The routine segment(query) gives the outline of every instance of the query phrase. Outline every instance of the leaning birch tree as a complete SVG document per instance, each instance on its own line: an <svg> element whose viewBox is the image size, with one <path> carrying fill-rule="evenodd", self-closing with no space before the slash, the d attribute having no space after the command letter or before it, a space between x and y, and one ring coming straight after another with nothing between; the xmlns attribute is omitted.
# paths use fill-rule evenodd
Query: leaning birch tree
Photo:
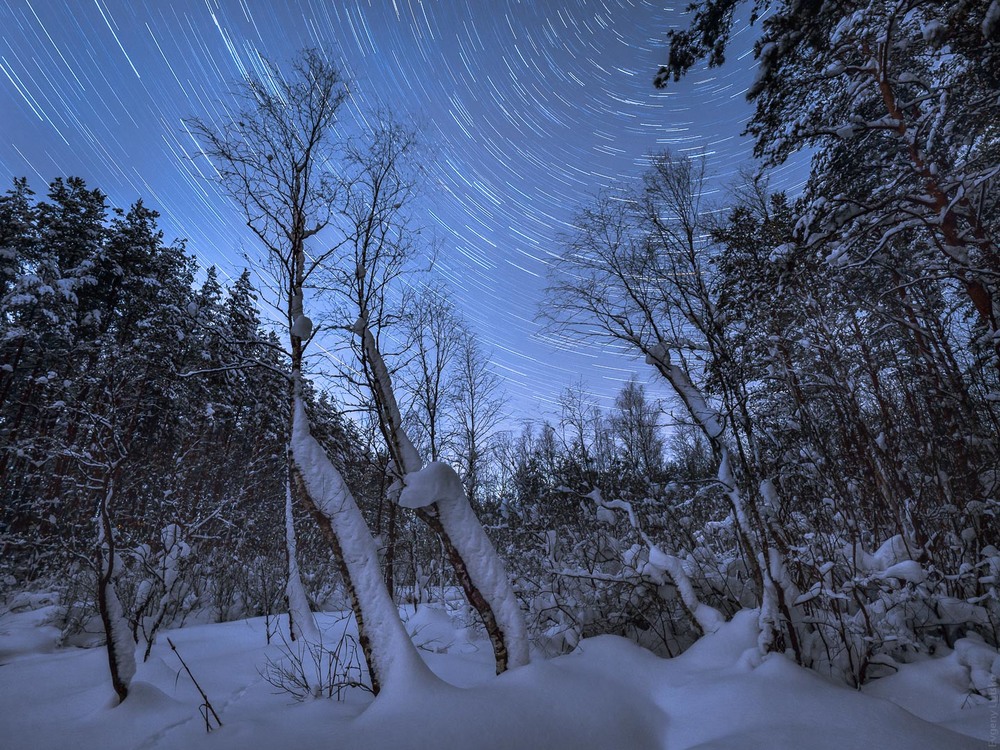
<svg viewBox="0 0 1000 750"><path fill-rule="evenodd" d="M411 509L438 534L464 594L479 615L493 646L497 673L529 662L527 631L523 616L504 564L472 508L457 473L446 464L435 460L426 466L405 429L381 338L384 329L399 317L392 304L400 278L414 254L414 237L419 233L409 213L417 189L409 168L416 144L412 132L384 117L364 143L350 146L347 155L348 173L340 219L345 232L342 261L330 266L332 288L342 297L355 320L351 330L366 389L374 402L380 429L391 459L391 501Z"/></svg>

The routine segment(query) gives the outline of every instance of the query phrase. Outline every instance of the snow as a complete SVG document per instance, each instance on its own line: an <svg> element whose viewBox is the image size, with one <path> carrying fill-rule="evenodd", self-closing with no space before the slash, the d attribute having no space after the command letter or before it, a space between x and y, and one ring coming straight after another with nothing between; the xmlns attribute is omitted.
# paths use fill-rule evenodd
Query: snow
<svg viewBox="0 0 1000 750"><path fill-rule="evenodd" d="M674 583L685 607L703 633L716 632L725 622L723 615L716 609L700 601L688 574L679 558L663 551L642 529L637 516L631 503L621 500L608 501L604 499L600 490L596 489L586 496L598 505L598 515L602 511L613 514L613 510L622 510L626 512L630 524L644 542L647 560L644 564L640 560L642 549L639 545L634 545L626 555L626 559L640 574L661 585L669 580Z"/></svg>
<svg viewBox="0 0 1000 750"><path fill-rule="evenodd" d="M458 485L460 492L451 496L451 501L438 503L438 512L440 521L452 543L466 563L470 579L489 604L503 635L503 639L508 651L508 663L511 668L528 664L529 656L527 629L521 609L504 565L465 496L459 480Z"/></svg>
<svg viewBox="0 0 1000 750"><path fill-rule="evenodd" d="M446 653L457 644L456 629L452 619L444 607L420 603L406 620L406 630L414 644L417 648L435 653ZM474 650L476 645L466 642L469 648Z"/></svg>
<svg viewBox="0 0 1000 750"><path fill-rule="evenodd" d="M288 566L285 590L292 622L291 628L296 638L302 638L308 643L319 643L320 637L303 585L297 559L297 543L293 518L292 495L290 482L286 479L285 509L286 550ZM319 685L318 680L311 684Z"/></svg>
<svg viewBox="0 0 1000 750"><path fill-rule="evenodd" d="M979 695L970 700L969 671L959 650L943 658L899 666L898 672L856 691L825 680L779 655L769 655L755 668L757 613L746 610L675 659L662 659L614 635L584 639L573 653L495 676L489 644L471 641L442 608L421 607L409 616L408 631L434 636L420 654L440 680L373 699L361 689L347 692L345 699L296 702L267 683L260 674L268 659L280 656L280 645L266 645L264 618L167 631L224 724L207 734L199 708L200 696L163 639L154 646L149 662L139 665L128 701L115 707L103 649L43 649L0 667L0 735L7 750L62 750L66 748L232 750L345 747L357 750L535 748L554 750L730 748L806 748L824 750L869 747L884 750L965 750L995 738L995 703ZM37 614L23 611L0 616L0 649L26 627ZM316 616L327 642L335 641L344 620L334 612ZM966 660L980 665L997 652L973 641Z"/></svg>
<svg viewBox="0 0 1000 750"><path fill-rule="evenodd" d="M119 677L124 685L129 686L136 672L135 647L122 606L117 593L115 584L112 579L105 587L104 591L115 661L118 665Z"/></svg>
<svg viewBox="0 0 1000 750"><path fill-rule="evenodd" d="M922 583L927 578L927 574L923 569L920 564L912 560L906 560L890 566L880 573L880 577L884 579L896 579L916 584Z"/></svg>
<svg viewBox="0 0 1000 750"><path fill-rule="evenodd" d="M0 616L0 667L26 655L48 653L54 651L60 636L60 631L53 623L57 621L61 610L58 594L42 594L28 595L22 593L13 598L8 604L9 611Z"/></svg>
<svg viewBox="0 0 1000 750"><path fill-rule="evenodd" d="M616 517L613 511L603 506L602 507L598 507L595 514L597 519L602 522L613 526L616 522Z"/></svg>
<svg viewBox="0 0 1000 750"><path fill-rule="evenodd" d="M916 716L954 731L992 741L995 748L997 737L997 680L993 678L991 697L972 693L972 678L969 666L963 662L963 645L972 643L970 639L962 639L956 643L956 650L938 657L909 664L897 664L895 673L870 683L862 688L863 694L890 700ZM987 649L980 643L978 645L991 654L995 664L997 653L995 649Z"/></svg>
<svg viewBox="0 0 1000 750"><path fill-rule="evenodd" d="M648 347L645 359L646 364L654 366L662 365L667 367L670 363L670 356L669 347L663 342L656 342Z"/></svg>
<svg viewBox="0 0 1000 750"><path fill-rule="evenodd" d="M307 339L311 336L313 329L313 323L311 319L304 315L298 315L294 320L290 329L291 335L303 339Z"/></svg>
<svg viewBox="0 0 1000 750"><path fill-rule="evenodd" d="M391 384L391 377L373 334L367 324L367 315L361 315L352 328L361 339L362 346L368 358L381 403L380 407L382 411L381 418L387 422L395 441L403 471L410 472L419 470L423 462L402 426L402 417Z"/></svg>
<svg viewBox="0 0 1000 750"><path fill-rule="evenodd" d="M464 499L464 489L461 479L451 466L442 462L431 462L418 471L405 474L405 485L400 494L398 504L403 507L410 508L425 507L434 503L458 502Z"/></svg>
<svg viewBox="0 0 1000 750"><path fill-rule="evenodd" d="M921 25L921 34L924 40L929 42L933 42L941 36L943 32L943 27L937 20L931 20Z"/></svg>
<svg viewBox="0 0 1000 750"><path fill-rule="evenodd" d="M701 392L692 382L687 372L679 366L673 364L663 367L661 364L661 370L679 396L687 407L691 415L706 434L710 440L718 440L724 432L722 418L718 411L709 405Z"/></svg>
<svg viewBox="0 0 1000 750"><path fill-rule="evenodd" d="M955 651L956 659L960 665L968 669L969 679L969 686L984 697L991 694L993 698L997 698L997 691L1000 686L1000 656L996 650L984 643L980 637L975 634L971 634L965 638L961 639L955 643Z"/></svg>
<svg viewBox="0 0 1000 750"><path fill-rule="evenodd" d="M676 586L683 602L703 632L708 633L716 632L724 622L723 616L714 608L699 601L689 577L684 570L681 562L677 557L665 554L658 546L647 541L649 548L649 565L667 573Z"/></svg>

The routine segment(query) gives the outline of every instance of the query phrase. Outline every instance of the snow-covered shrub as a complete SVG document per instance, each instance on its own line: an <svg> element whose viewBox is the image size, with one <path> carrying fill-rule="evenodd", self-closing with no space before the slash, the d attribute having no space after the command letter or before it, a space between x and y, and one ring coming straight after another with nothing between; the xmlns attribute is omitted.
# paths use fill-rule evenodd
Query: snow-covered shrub
<svg viewBox="0 0 1000 750"><path fill-rule="evenodd" d="M176 524L167 524L149 541L128 549L119 549L116 563L115 587L133 642L145 644L144 659L148 657L158 631L163 628L182 624L186 616L198 606L197 586L202 572L180 526Z"/></svg>
<svg viewBox="0 0 1000 750"><path fill-rule="evenodd" d="M677 550L677 563L703 602L730 614L740 607L726 597L727 591L742 592L745 573L731 552L732 539L721 539L719 534L692 536L688 518L684 526L670 521L678 514L671 498L643 499L628 504L631 513L609 510L609 504L595 504L592 495L574 500L578 515L568 517L537 515L533 522L551 524L550 528L536 530L527 522L512 540L518 552L510 558L520 596L529 613L529 622L536 644L549 654L572 650L582 637L608 633L624 635L660 654L675 655L692 643L701 632L684 605L675 581L661 567L664 549Z"/></svg>

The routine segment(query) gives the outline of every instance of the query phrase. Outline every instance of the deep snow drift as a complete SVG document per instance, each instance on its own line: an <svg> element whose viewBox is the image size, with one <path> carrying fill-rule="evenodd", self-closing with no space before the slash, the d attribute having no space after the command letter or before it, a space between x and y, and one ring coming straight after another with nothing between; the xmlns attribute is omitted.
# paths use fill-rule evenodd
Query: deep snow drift
<svg viewBox="0 0 1000 750"><path fill-rule="evenodd" d="M291 748L429 748L664 749L702 748L880 748L906 750L985 747L997 738L997 704L970 692L970 675L956 654L903 667L897 674L874 682L861 693L833 684L776 654L759 662L756 646L756 612L744 612L677 658L664 661L623 639L607 636L583 640L574 653L493 676L493 655L487 643L474 641L442 610L425 606L407 610L407 629L430 667L446 684L430 680L406 693L396 691L374 701L364 690L349 690L344 701L325 699L296 702L263 679L269 661L282 658L280 642L265 646L265 619L188 627L162 633L147 663L140 663L128 701L115 708L104 649L54 648L57 631L44 623L55 607L5 613L0 619L0 745L11 750L58 748L205 748L241 750ZM171 637L224 723L209 734L199 710L200 696L165 641ZM316 615L328 643L335 643L346 625L337 615Z"/></svg>

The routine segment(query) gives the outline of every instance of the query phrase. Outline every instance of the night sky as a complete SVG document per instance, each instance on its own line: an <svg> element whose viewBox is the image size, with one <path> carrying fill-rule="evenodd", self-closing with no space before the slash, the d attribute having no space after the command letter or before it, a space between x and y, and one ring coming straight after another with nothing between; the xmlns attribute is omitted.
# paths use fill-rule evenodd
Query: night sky
<svg viewBox="0 0 1000 750"><path fill-rule="evenodd" d="M386 0L355 2L336 0L0 0L0 166L6 190L14 176L26 176L38 194L56 176L79 175L108 194L112 205L127 206L140 197L159 212L167 240L182 236L203 265L217 264L226 280L246 265L240 254L261 255L237 208L224 197L192 156L198 148L181 120L192 115L212 120L226 107L233 80L261 68L261 56L284 64L303 47L320 47L353 80L351 114L386 106L421 123L422 138L432 151L425 222L441 242L437 268L506 381L513 408L528 417L552 410L560 390L581 379L604 407L634 370L645 381L650 374L641 363L585 343L571 351L547 341L535 319L543 299L548 264L576 209L601 188L638 176L647 153L668 147L678 153L707 153L716 184L726 184L749 159L750 143L739 135L751 111L743 96L752 75L752 28L737 33L724 69L698 71L665 92L653 90L652 79L665 53L666 29L685 22L679 10L644 1Z"/></svg>

